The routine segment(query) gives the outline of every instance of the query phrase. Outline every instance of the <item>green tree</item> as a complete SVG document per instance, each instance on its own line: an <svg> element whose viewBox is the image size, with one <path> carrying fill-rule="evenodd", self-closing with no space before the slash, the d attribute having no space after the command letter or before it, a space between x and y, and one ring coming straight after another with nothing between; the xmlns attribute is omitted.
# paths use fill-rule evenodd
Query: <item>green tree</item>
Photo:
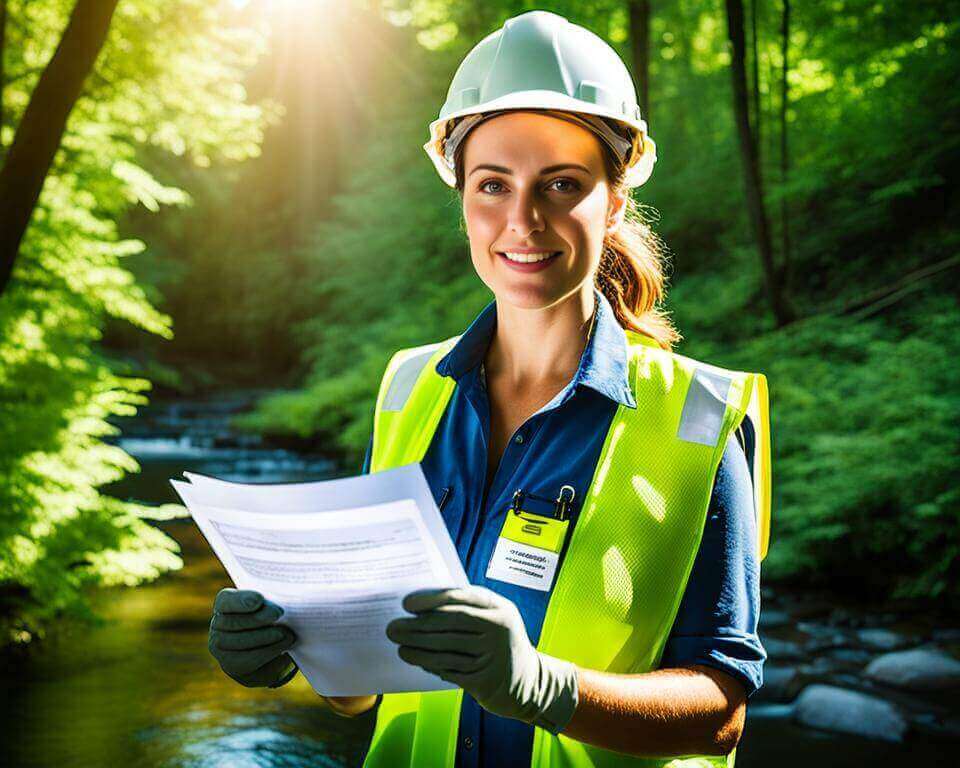
<svg viewBox="0 0 960 768"><path fill-rule="evenodd" d="M42 3L8 0L4 45L3 146L20 130L30 131L29 106L56 96L63 82L50 82L49 72L76 65L75 78L84 83L70 111L70 98L59 99L65 122L17 253L8 288L0 300L0 641L24 642L43 632L51 618L61 613L90 616L82 591L85 585L134 584L180 566L177 544L147 521L175 514L179 507L154 508L109 498L97 489L139 468L130 456L102 439L117 432L107 418L134 414L150 384L110 357L98 343L109 317L169 339L172 319L156 310L123 261L144 249L143 241L120 236L116 220L134 204L156 212L163 205L185 205L190 199L185 191L161 182L140 161L151 147L181 155L202 167L218 161L239 161L257 154L265 125L276 112L270 105L249 103L241 83L243 74L264 50L263 30L233 25L221 4L202 0L124 0L118 4L99 56L74 62L69 44L71 4L63 1ZM85 81L82 75L92 59L97 59ZM13 163L15 140L6 161Z"/></svg>

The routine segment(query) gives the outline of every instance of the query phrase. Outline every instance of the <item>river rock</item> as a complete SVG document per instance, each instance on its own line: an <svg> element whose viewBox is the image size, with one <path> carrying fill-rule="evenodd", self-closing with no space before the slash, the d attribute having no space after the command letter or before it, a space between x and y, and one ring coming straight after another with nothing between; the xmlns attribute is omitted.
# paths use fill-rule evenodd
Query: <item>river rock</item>
<svg viewBox="0 0 960 768"><path fill-rule="evenodd" d="M800 644L795 642L774 638L762 637L761 642L768 655L768 658L780 661L800 661L805 659L806 657Z"/></svg>
<svg viewBox="0 0 960 768"><path fill-rule="evenodd" d="M763 670L763 683L760 689L751 697L751 701L767 703L780 703L792 701L804 685L804 678L797 668L788 666L781 666L765 664Z"/></svg>
<svg viewBox="0 0 960 768"><path fill-rule="evenodd" d="M855 626L858 622L858 618L850 611L844 608L836 607L829 613L828 621L830 624L842 626Z"/></svg>
<svg viewBox="0 0 960 768"><path fill-rule="evenodd" d="M826 650L847 647L851 644L848 638L843 632L830 632L817 636L811 637L804 645L804 650L810 653L819 653Z"/></svg>
<svg viewBox="0 0 960 768"><path fill-rule="evenodd" d="M790 616L786 611L774 609L761 609L759 620L760 626L766 629L770 629L777 628L789 625L792 621Z"/></svg>
<svg viewBox="0 0 960 768"><path fill-rule="evenodd" d="M888 653L878 657L869 664L865 671L866 676L876 682L912 691L942 691L960 687L960 662L936 648L917 648L917 649Z"/></svg>
<svg viewBox="0 0 960 768"><path fill-rule="evenodd" d="M944 628L940 629L935 629L932 634L932 639L937 642L948 644L960 644L960 628Z"/></svg>
<svg viewBox="0 0 960 768"><path fill-rule="evenodd" d="M865 650L857 648L845 648L841 647L828 650L824 655L839 667L862 669L872 658L872 654Z"/></svg>
<svg viewBox="0 0 960 768"><path fill-rule="evenodd" d="M815 684L805 688L798 697L794 709L794 718L803 725L823 730L847 733L894 742L901 742L907 730L907 722L896 707L885 700L866 694L829 685Z"/></svg>
<svg viewBox="0 0 960 768"><path fill-rule="evenodd" d="M831 625L812 621L805 620L797 622L796 629L809 636L819 636L829 634L837 631Z"/></svg>
<svg viewBox="0 0 960 768"><path fill-rule="evenodd" d="M917 643L911 638L888 629L871 628L859 630L856 634L858 640L866 649L877 651L894 651L904 649Z"/></svg>
<svg viewBox="0 0 960 768"><path fill-rule="evenodd" d="M912 730L922 736L943 740L960 741L960 716L939 713L921 712L912 716L910 723Z"/></svg>
<svg viewBox="0 0 960 768"><path fill-rule="evenodd" d="M833 682L826 679L839 670L841 666L833 659L829 655L823 654L815 656L800 666L801 672L810 680Z"/></svg>

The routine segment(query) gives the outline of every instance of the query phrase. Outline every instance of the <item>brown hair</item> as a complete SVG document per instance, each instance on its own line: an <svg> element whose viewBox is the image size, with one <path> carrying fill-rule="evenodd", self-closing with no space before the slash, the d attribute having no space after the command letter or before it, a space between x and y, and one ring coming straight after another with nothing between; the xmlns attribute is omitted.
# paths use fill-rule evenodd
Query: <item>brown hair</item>
<svg viewBox="0 0 960 768"><path fill-rule="evenodd" d="M595 278L595 284L608 300L620 325L624 328L651 338L662 348L669 350L682 338L661 306L666 294L666 279L667 249L661 238L651 229L638 203L628 191L626 196L624 218L616 232L605 236L600 262ZM606 143L597 138L603 150L604 163L612 194L622 191L628 164L619 162ZM459 143L454 154L457 190L462 197L465 184L463 162L465 140ZM634 152L640 143L635 141Z"/></svg>

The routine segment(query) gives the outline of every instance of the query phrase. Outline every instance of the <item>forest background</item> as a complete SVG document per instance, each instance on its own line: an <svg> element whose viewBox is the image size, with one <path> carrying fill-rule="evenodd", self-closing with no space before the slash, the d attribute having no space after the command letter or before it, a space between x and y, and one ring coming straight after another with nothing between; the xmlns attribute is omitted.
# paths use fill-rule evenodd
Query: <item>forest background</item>
<svg viewBox="0 0 960 768"><path fill-rule="evenodd" d="M678 351L713 363L767 374L772 402L774 478L772 545L763 576L765 581L827 587L839 593L958 603L960 535L959 225L958 220L960 9L958 2L643 0L537 3L392 0L341 3L297 0L0 0L0 644L28 644L60 616L86 616L89 587L145 582L181 565L177 544L156 525L183 510L121 501L102 491L139 465L115 443L126 418L153 397L268 385L273 391L236 424L287 445L329 453L355 472L370 434L376 386L393 351L460 333L491 297L471 268L456 195L439 180L421 147L456 65L470 47L512 15L534 8L553 10L605 37L630 65L659 155L653 178L634 194L672 254L667 305L684 337Z"/></svg>

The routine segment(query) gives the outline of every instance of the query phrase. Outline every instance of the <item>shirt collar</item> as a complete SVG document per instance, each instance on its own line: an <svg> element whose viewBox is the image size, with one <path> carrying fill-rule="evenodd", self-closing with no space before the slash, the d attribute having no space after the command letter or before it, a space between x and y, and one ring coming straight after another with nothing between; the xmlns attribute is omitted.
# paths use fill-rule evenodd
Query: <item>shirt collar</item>
<svg viewBox="0 0 960 768"><path fill-rule="evenodd" d="M576 373L569 388L571 392L578 385L588 386L612 400L631 408L637 407L630 385L626 335L607 299L598 289L594 288L596 307L591 330ZM496 301L491 301L478 315L452 348L436 365L436 372L443 376L450 376L458 381L469 371L480 366L496 327Z"/></svg>

